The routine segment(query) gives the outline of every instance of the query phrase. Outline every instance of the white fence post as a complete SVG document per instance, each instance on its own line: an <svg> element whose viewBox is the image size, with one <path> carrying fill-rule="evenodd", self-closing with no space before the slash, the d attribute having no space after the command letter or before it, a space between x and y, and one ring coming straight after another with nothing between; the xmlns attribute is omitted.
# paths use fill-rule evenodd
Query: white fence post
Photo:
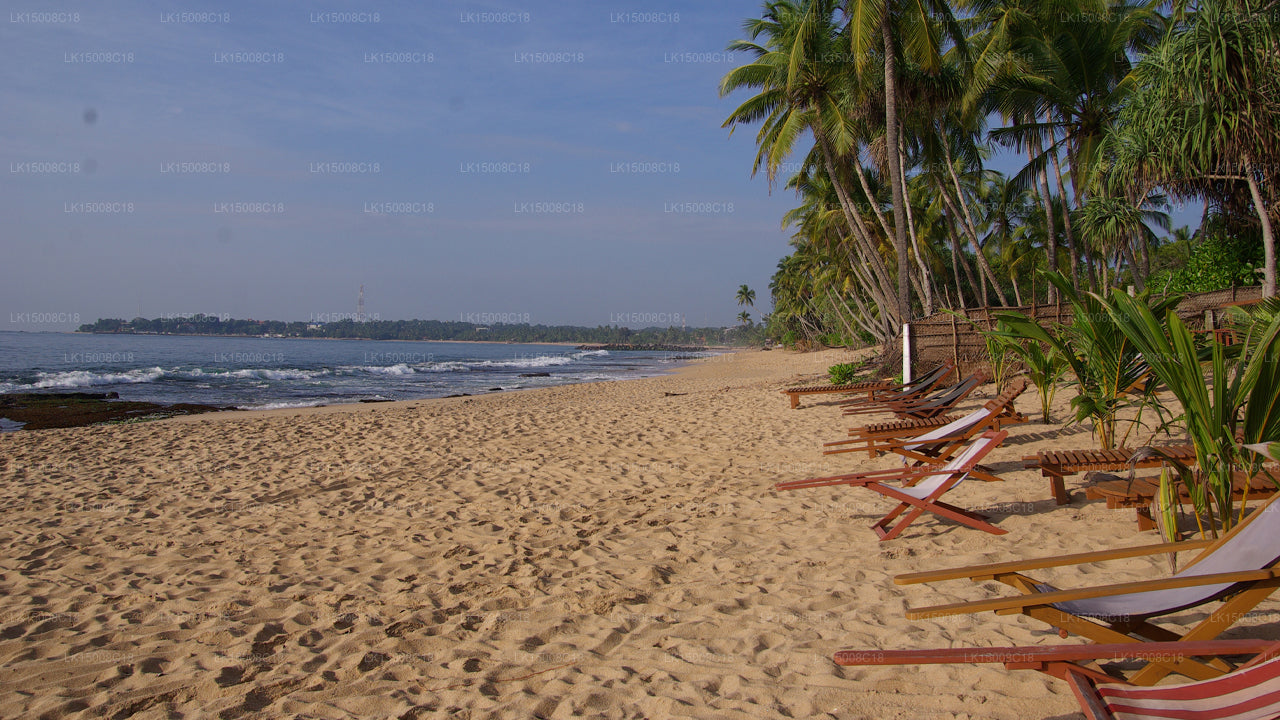
<svg viewBox="0 0 1280 720"><path fill-rule="evenodd" d="M902 383L910 383L912 379L911 358L911 346L910 325L904 322L902 337Z"/></svg>

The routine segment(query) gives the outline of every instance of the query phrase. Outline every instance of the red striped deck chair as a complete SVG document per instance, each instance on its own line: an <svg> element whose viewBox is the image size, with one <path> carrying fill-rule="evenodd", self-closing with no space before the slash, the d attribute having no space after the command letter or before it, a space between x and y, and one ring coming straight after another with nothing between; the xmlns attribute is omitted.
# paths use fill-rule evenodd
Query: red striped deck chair
<svg viewBox="0 0 1280 720"><path fill-rule="evenodd" d="M1280 642L1254 639L1199 642L991 648L952 648L940 650L904 651L853 650L837 652L834 661L842 666L1001 662L1011 669L1034 669L1067 681L1088 720L1274 720L1280 717ZM1190 653L1212 656L1246 654L1257 656L1234 672L1212 679L1151 687L1138 687L1076 662L1109 659L1153 660L1165 655Z"/></svg>

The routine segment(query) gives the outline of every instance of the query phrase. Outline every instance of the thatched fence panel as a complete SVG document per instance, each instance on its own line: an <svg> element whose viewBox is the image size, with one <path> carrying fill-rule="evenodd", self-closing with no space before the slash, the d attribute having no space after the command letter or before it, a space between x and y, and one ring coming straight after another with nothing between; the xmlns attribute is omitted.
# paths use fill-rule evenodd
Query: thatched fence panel
<svg viewBox="0 0 1280 720"><path fill-rule="evenodd" d="M962 374L983 370L990 373L987 349L982 333L968 322L949 313L939 312L911 323L912 355L911 359L913 374L920 374L946 360L954 360ZM1177 305L1176 312L1190 327L1199 330L1220 326L1227 305L1261 299L1261 287L1252 286L1188 295ZM995 328L994 314L1011 310L1019 311L1035 319L1048 329L1059 323L1069 324L1073 317L1071 304L1061 303L1006 308L1002 307L987 307L966 310L962 312L984 332ZM1206 315L1211 324L1207 326Z"/></svg>

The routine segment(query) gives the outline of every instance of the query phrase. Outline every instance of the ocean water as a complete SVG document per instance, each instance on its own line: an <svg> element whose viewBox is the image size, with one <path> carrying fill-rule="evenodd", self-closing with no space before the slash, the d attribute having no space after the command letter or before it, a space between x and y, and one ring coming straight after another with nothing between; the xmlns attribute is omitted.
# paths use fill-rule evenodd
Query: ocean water
<svg viewBox="0 0 1280 720"><path fill-rule="evenodd" d="M118 392L121 399L171 404L183 402L249 409L303 407L375 400L402 400L551 386L572 383L620 380L663 374L695 354L635 351L581 351L563 345L419 342L184 336L0 332L0 393L57 391ZM534 373L548 373L546 377L520 377Z"/></svg>

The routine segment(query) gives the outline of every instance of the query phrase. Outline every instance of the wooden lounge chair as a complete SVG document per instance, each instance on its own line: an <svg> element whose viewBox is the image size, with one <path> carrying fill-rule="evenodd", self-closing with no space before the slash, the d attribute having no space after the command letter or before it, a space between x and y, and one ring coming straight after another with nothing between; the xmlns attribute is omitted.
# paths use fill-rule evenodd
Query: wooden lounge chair
<svg viewBox="0 0 1280 720"><path fill-rule="evenodd" d="M961 402L976 388L987 381L988 377L982 371L970 375L957 384L936 392L923 398L900 401L883 402L875 406L845 408L842 413L849 415L884 412L891 412L901 418L927 418L948 412Z"/></svg>
<svg viewBox="0 0 1280 720"><path fill-rule="evenodd" d="M854 383L808 386L790 388L780 391L790 397L791 409L798 409L800 396L812 394L827 394L836 393L847 394L865 392L867 400L873 399L875 391L882 390L887 390L894 387L892 380L886 379Z"/></svg>
<svg viewBox="0 0 1280 720"><path fill-rule="evenodd" d="M920 467L926 465L940 465L950 461L961 448L969 443L975 435L988 430L998 430L1000 410L1025 390L1027 384L1025 379L1014 383L1003 393L968 415L944 426L940 426L920 436L871 446L871 452L893 452L903 457L910 467ZM978 465L970 471L970 476L990 482L1002 480L985 467ZM824 455L864 450L868 448L854 447L824 451ZM829 446L837 446L851 441L825 444Z"/></svg>
<svg viewBox="0 0 1280 720"><path fill-rule="evenodd" d="M1270 640L1244 639L1194 642L1060 646L965 648L917 651L848 650L836 653L835 662L843 666L1000 662L1010 669L1034 669L1068 682L1087 720L1125 720L1185 718L1228 720L1273 720L1280 716L1280 643ZM1228 655L1254 655L1253 659L1234 672L1214 679L1148 688L1137 687L1078 662L1114 659L1158 660L1171 655L1221 656Z"/></svg>
<svg viewBox="0 0 1280 720"><path fill-rule="evenodd" d="M1058 628L1061 633L1074 633L1099 643L1128 643L1144 641L1185 641L1214 639L1280 586L1280 507L1272 498L1217 540L1197 540L910 574L896 577L895 582L902 585L968 578L976 582L995 580L1017 588L1023 595L907 610L907 618L920 619L992 611L1001 614L1023 614ZM1062 591L1023 575L1025 571L1196 549L1202 550L1189 564L1169 578ZM1153 661L1128 680L1137 685L1152 685L1173 671L1198 680L1219 676L1233 668L1223 661L1199 662L1188 657ZM1150 619L1222 600L1221 604L1184 634L1153 624Z"/></svg>
<svg viewBox="0 0 1280 720"><path fill-rule="evenodd" d="M979 461L1007 437L1007 431L988 431L977 438L962 452L945 465L920 468L890 469L779 483L774 488L786 490L841 485L863 487L898 501L898 505L872 527L882 541L893 539L926 511L993 534L1004 534L1008 532L986 522L985 516L939 501L940 497L961 483L978 465ZM902 481L902 486L887 485L886 481ZM905 515L895 524L890 524L901 515Z"/></svg>
<svg viewBox="0 0 1280 720"><path fill-rule="evenodd" d="M912 398L922 398L933 389L937 387L955 373L956 367L953 361L946 361L927 373L906 383L880 390L873 391L870 398L858 398L841 401L841 405L847 407L860 407L864 406L873 407L885 403L906 401Z"/></svg>
<svg viewBox="0 0 1280 720"><path fill-rule="evenodd" d="M1134 508L1139 531L1155 529L1156 525L1150 509L1159 495L1159 476L1128 479L1096 472L1092 478L1092 483L1085 487L1086 499L1105 500L1109 509ZM1250 477L1244 472L1233 472L1233 494L1236 501L1266 500L1277 491L1276 481L1267 471ZM1192 501L1183 483L1176 483L1180 505L1191 505Z"/></svg>
<svg viewBox="0 0 1280 720"><path fill-rule="evenodd" d="M1023 468L1028 469L1039 469L1044 477L1049 478L1052 497L1059 506L1070 503L1070 497L1065 488L1065 476L1090 471L1116 471L1134 468L1156 468L1164 464L1165 458L1159 455L1149 455L1130 463L1135 451L1131 449L1120 448L1111 450L1042 451L1036 455L1023 457ZM1171 455L1184 463L1194 463L1196 459L1194 447L1189 445L1161 446L1160 451Z"/></svg>
<svg viewBox="0 0 1280 720"><path fill-rule="evenodd" d="M1029 384L1025 378L1019 378L1011 383L1002 393L969 415L959 418L949 415L942 415L924 419L899 420L849 429L850 439L825 443L824 447L837 449L823 451L825 455L866 451L872 459L885 452L895 452L908 445L915 445L924 440L935 441L952 438L966 439L987 429L999 430L1005 425L1026 422L1026 418L1017 411L1015 402Z"/></svg>

